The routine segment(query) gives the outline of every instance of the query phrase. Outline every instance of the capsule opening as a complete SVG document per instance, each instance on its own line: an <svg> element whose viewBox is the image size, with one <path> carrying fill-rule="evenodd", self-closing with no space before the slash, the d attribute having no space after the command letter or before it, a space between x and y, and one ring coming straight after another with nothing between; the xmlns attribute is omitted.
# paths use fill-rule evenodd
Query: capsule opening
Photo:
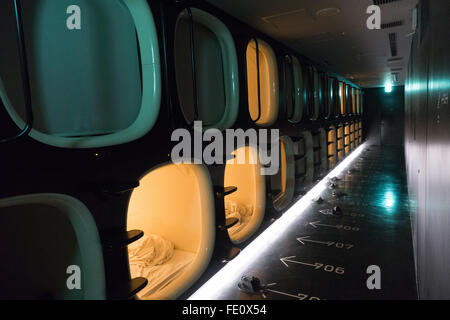
<svg viewBox="0 0 450 320"><path fill-rule="evenodd" d="M323 128L319 128L318 130L312 133L313 144L314 160L314 176L317 178L323 175L327 169L328 165L327 154L327 136L325 131Z"/></svg>
<svg viewBox="0 0 450 320"><path fill-rule="evenodd" d="M285 116L289 122L293 123L297 123L301 121L302 117L303 109L303 101L302 97L303 85L302 72L300 63L296 57L291 55L286 55L283 60L283 104L284 112Z"/></svg>
<svg viewBox="0 0 450 320"><path fill-rule="evenodd" d="M349 126L350 142L350 151L352 151L354 150L356 146L355 133L355 122L351 122Z"/></svg>
<svg viewBox="0 0 450 320"><path fill-rule="evenodd" d="M158 40L151 11L145 0L132 0L116 1L95 0L91 2L95 7L91 14L83 15L83 25L88 26L74 32L64 27L51 28L47 26L62 23L65 27L65 21L61 21L61 12L66 12L67 4L61 1L24 1L22 15L29 70L33 119L31 137L45 144L67 148L87 148L111 146L138 139L150 131L156 121L160 109L161 87ZM10 116L19 128L23 128L27 120L20 73L7 70L20 70L19 59L2 59L9 64L0 66L2 73L8 75L0 83L0 96ZM2 43L7 44L1 50L13 51L10 55L18 57L16 40L9 34L2 34Z"/></svg>
<svg viewBox="0 0 450 320"><path fill-rule="evenodd" d="M227 218L234 218L238 220L237 224L227 230L231 241L236 244L239 244L245 241L253 235L259 228L264 218L265 208L265 196L266 192L265 179L261 174L261 165L258 159L258 152L256 148L249 146L243 146L234 151L235 158L228 160L225 169L224 182L225 186L232 186L238 189L225 197L225 209ZM240 155L245 157L245 163L238 163Z"/></svg>
<svg viewBox="0 0 450 320"><path fill-rule="evenodd" d="M96 224L89 211L80 201L70 196L58 194L33 194L0 200L0 235L2 264L0 262L0 272L2 287L0 294L1 299L39 300L84 299L105 299L105 281L102 248ZM79 289L75 290L68 286L69 282L74 285L79 285ZM67 279L71 274L75 277L73 282Z"/></svg>
<svg viewBox="0 0 450 320"><path fill-rule="evenodd" d="M345 155L345 143L344 130L344 126L341 124L339 124L337 128L337 147L338 161L340 161L344 159Z"/></svg>
<svg viewBox="0 0 450 320"><path fill-rule="evenodd" d="M337 132L335 127L334 126L330 126L328 130L327 142L328 144L327 152L328 160L328 169L331 169L330 170L335 167L338 161L338 157L337 150L338 149L337 142Z"/></svg>
<svg viewBox="0 0 450 320"><path fill-rule="evenodd" d="M151 300L175 299L188 289L201 275L209 264L215 241L215 222L214 199L212 183L207 169L203 165L185 164L168 164L161 165L153 169L141 178L139 186L132 193L128 205L127 228L144 230L144 237L129 246L130 273L132 277L144 277L148 279L148 285L137 294L140 299Z"/></svg>
<svg viewBox="0 0 450 320"><path fill-rule="evenodd" d="M309 66L307 72L307 79L308 85L307 83L308 107L307 112L310 120L317 120L321 114L320 87L319 74L317 70L314 66Z"/></svg>
<svg viewBox="0 0 450 320"><path fill-rule="evenodd" d="M314 175L314 160L313 141L313 137L309 131L303 131L301 135L298 137L294 143L295 175L295 187L296 193L300 193L306 190L310 186L313 181Z"/></svg>
<svg viewBox="0 0 450 320"><path fill-rule="evenodd" d="M345 84L342 82L340 82L339 85L340 104L340 113L343 117L344 116L346 115L346 103L345 88Z"/></svg>
<svg viewBox="0 0 450 320"><path fill-rule="evenodd" d="M248 42L246 53L247 73L248 103L250 116L253 122L260 126L270 126L277 120L279 108L279 87L277 62L275 54L269 44L259 39L253 39Z"/></svg>
<svg viewBox="0 0 450 320"><path fill-rule="evenodd" d="M350 140L351 142L350 133L350 124L348 123L346 123L344 127L344 140L345 154L346 156L350 154L351 149Z"/></svg>
<svg viewBox="0 0 450 320"><path fill-rule="evenodd" d="M205 11L194 8L188 8L179 14L175 28L175 72L177 89L180 107L185 120L190 126L195 121L203 121L203 129L214 128L225 129L233 126L238 114L239 99L237 57L233 38L227 27L218 19Z"/></svg>
<svg viewBox="0 0 450 320"><path fill-rule="evenodd" d="M362 144L363 137L362 134L363 133L362 129L363 131L362 126L362 122L360 119L358 122L358 143L361 144Z"/></svg>
<svg viewBox="0 0 450 320"><path fill-rule="evenodd" d="M271 177L271 191L273 205L276 211L281 211L289 205L293 197L295 190L295 171L294 148L293 142L289 136L282 136L280 139L280 147L279 151L280 167L277 173Z"/></svg>

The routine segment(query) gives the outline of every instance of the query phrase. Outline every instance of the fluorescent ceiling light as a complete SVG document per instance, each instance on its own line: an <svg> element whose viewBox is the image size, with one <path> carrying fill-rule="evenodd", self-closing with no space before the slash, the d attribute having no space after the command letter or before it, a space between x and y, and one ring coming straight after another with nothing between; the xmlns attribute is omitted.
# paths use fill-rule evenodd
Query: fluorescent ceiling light
<svg viewBox="0 0 450 320"><path fill-rule="evenodd" d="M390 80L388 80L385 84L385 92L388 93L392 92L392 84Z"/></svg>
<svg viewBox="0 0 450 320"><path fill-rule="evenodd" d="M278 240L285 230L296 221L311 204L313 199L317 198L327 187L327 183L328 179L339 175L357 158L364 148L364 144L362 144L349 155L343 161L301 198L294 204L278 219L265 230L238 255L228 263L193 294L187 300L217 300L230 289L230 285L237 290L237 285L242 275L242 271L247 268L250 264L255 263L274 242Z"/></svg>

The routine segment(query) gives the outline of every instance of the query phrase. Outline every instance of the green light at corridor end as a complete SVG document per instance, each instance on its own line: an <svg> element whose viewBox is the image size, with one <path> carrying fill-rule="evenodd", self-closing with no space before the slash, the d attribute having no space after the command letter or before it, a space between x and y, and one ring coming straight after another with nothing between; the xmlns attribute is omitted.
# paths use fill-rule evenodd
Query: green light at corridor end
<svg viewBox="0 0 450 320"><path fill-rule="evenodd" d="M392 83L389 81L388 80L385 84L385 92L388 93L392 92Z"/></svg>

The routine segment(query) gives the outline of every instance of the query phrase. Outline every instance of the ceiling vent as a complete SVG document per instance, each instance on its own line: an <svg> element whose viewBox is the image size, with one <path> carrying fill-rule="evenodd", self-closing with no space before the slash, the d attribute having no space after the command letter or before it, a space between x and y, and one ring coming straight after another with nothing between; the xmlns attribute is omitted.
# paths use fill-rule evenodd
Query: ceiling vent
<svg viewBox="0 0 450 320"><path fill-rule="evenodd" d="M381 24L381 29L387 29L397 27L399 27L403 25L403 21L401 20L397 20L399 21L388 22L390 23L385 23Z"/></svg>
<svg viewBox="0 0 450 320"><path fill-rule="evenodd" d="M386 61L391 62L403 60L403 57L394 57L396 58L391 58Z"/></svg>
<svg viewBox="0 0 450 320"><path fill-rule="evenodd" d="M401 0L373 0L374 5L380 6L383 5L388 4L393 2L397 2Z"/></svg>
<svg viewBox="0 0 450 320"><path fill-rule="evenodd" d="M397 38L396 33L389 33L389 40L391 52L391 56L393 56L393 57L397 56Z"/></svg>

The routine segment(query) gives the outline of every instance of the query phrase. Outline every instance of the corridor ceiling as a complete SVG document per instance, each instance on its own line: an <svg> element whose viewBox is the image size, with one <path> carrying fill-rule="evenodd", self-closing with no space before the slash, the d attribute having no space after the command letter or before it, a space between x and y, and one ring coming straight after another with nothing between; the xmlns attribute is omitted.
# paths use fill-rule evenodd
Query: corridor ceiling
<svg viewBox="0 0 450 320"><path fill-rule="evenodd" d="M343 76L362 87L376 87L383 86L388 79L392 78L393 85L404 85L413 33L413 13L418 1L414 0L206 0L238 19L258 30L285 44L296 51L330 70ZM371 30L367 28L366 22L370 15L366 12L368 7L375 4L379 5L381 12L381 29ZM397 74L397 82L392 74Z"/></svg>

